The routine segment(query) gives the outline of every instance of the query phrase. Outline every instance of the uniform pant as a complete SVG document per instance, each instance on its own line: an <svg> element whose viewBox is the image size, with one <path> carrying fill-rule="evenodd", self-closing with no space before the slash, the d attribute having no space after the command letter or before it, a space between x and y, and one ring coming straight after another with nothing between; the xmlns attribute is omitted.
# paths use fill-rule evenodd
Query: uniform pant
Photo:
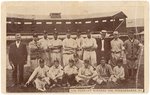
<svg viewBox="0 0 150 95"><path fill-rule="evenodd" d="M44 59L45 63L47 66L51 66L50 59L50 53L49 52L46 52L42 53L42 58Z"/></svg>
<svg viewBox="0 0 150 95"><path fill-rule="evenodd" d="M75 54L63 54L63 66L65 66L69 64L69 59L71 59L72 58L73 60L73 55Z"/></svg>
<svg viewBox="0 0 150 95"><path fill-rule="evenodd" d="M82 82L84 86L85 85L91 84L90 83L91 80L96 81L97 81L98 76L93 77L95 78L90 79L81 77L77 75L76 77L75 77L77 82Z"/></svg>
<svg viewBox="0 0 150 95"><path fill-rule="evenodd" d="M116 80L124 80L126 78L122 77L116 77L113 75L112 74L109 80L109 81L116 82L118 81Z"/></svg>
<svg viewBox="0 0 150 95"><path fill-rule="evenodd" d="M121 57L121 53L111 53L111 59L109 63L112 67L112 68L116 66L117 62L117 60Z"/></svg>
<svg viewBox="0 0 150 95"><path fill-rule="evenodd" d="M137 69L138 60L132 60L126 59L127 63L128 75L130 77L135 78L136 77Z"/></svg>
<svg viewBox="0 0 150 95"><path fill-rule="evenodd" d="M79 59L81 59L82 61L83 57L83 50L77 50L77 52Z"/></svg>
<svg viewBox="0 0 150 95"><path fill-rule="evenodd" d="M38 61L40 60L36 59L31 59L30 62L31 71L32 73L35 69L36 68L39 66L39 62Z"/></svg>
<svg viewBox="0 0 150 95"><path fill-rule="evenodd" d="M46 84L49 84L46 77L42 79L41 80L37 78L34 80L35 85L36 89L42 91L46 90L45 87Z"/></svg>
<svg viewBox="0 0 150 95"><path fill-rule="evenodd" d="M83 58L83 60L89 60L92 66L95 67L97 66L96 53L95 51L84 51Z"/></svg>
<svg viewBox="0 0 150 95"><path fill-rule="evenodd" d="M54 80L54 79L50 78L50 82L52 86L52 84L61 84L62 83L62 77L59 77ZM56 81L55 81L56 80Z"/></svg>
<svg viewBox="0 0 150 95"><path fill-rule="evenodd" d="M55 61L56 59L60 62L58 63L62 63L61 58L62 60L61 55L61 53L53 53L52 51L51 56L51 63L54 63L54 59Z"/></svg>
<svg viewBox="0 0 150 95"><path fill-rule="evenodd" d="M62 82L64 83L68 83L67 82L72 86L76 85L77 83L77 81L75 79L76 75L74 74L69 75L65 74L64 75Z"/></svg>
<svg viewBox="0 0 150 95"><path fill-rule="evenodd" d="M109 77L104 77L100 76L102 77L98 77L96 81L99 85L100 84L103 82L107 82L109 79Z"/></svg>
<svg viewBox="0 0 150 95"><path fill-rule="evenodd" d="M24 65L22 64L14 64L14 70L12 75L13 77L14 83L16 84L20 83L19 84L23 83L23 79L24 71Z"/></svg>

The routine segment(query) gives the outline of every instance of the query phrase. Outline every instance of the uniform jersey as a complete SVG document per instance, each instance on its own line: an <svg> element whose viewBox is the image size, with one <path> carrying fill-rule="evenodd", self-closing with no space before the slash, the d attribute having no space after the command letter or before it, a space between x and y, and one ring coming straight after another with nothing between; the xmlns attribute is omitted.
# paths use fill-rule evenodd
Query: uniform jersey
<svg viewBox="0 0 150 95"><path fill-rule="evenodd" d="M52 68L51 66L48 73L48 77L52 78L50 79L55 79L57 77L61 77L63 74L63 70L61 69L63 69L61 65L60 65L56 68L53 64Z"/></svg>
<svg viewBox="0 0 150 95"><path fill-rule="evenodd" d="M82 49L84 39L81 37L80 38L76 38L77 47L77 51L78 50Z"/></svg>
<svg viewBox="0 0 150 95"><path fill-rule="evenodd" d="M88 66L88 68L85 68L85 66L81 68L80 67L78 75L81 76L79 75L83 76L81 75L86 76L92 76L95 72L93 67L92 66Z"/></svg>
<svg viewBox="0 0 150 95"><path fill-rule="evenodd" d="M74 53L75 52L75 48L77 48L77 45L75 40L71 38L69 39L67 38L63 40L63 53Z"/></svg>
<svg viewBox="0 0 150 95"><path fill-rule="evenodd" d="M56 52L57 53L61 51L60 47L59 49L58 46L62 46L63 45L61 40L60 39L54 40L56 39L52 39L50 42L51 44L52 50L50 51L55 53Z"/></svg>
<svg viewBox="0 0 150 95"><path fill-rule="evenodd" d="M37 41L36 43L34 40L30 42L29 45L29 52L31 59L39 58L40 57L41 43Z"/></svg>
<svg viewBox="0 0 150 95"><path fill-rule="evenodd" d="M43 38L38 41L41 43L41 47L43 50L47 50L51 45L50 40L48 38L46 39Z"/></svg>
<svg viewBox="0 0 150 95"><path fill-rule="evenodd" d="M84 49L89 51L94 49L91 48L97 48L97 44L95 39L94 38L90 38L89 40L89 38L85 38L83 45L83 48L87 48L89 49Z"/></svg>
<svg viewBox="0 0 150 95"><path fill-rule="evenodd" d="M113 39L111 42L111 51L114 52L120 52L124 49L123 45L123 41L122 40L118 38L119 39Z"/></svg>
<svg viewBox="0 0 150 95"><path fill-rule="evenodd" d="M69 67L71 66L68 65L64 67L64 70L65 74L69 75L76 74L78 73L77 68L76 66Z"/></svg>
<svg viewBox="0 0 150 95"><path fill-rule="evenodd" d="M99 77L111 77L109 76L113 74L113 72L111 66L107 64L104 65L106 66L101 66L103 65L99 64L96 69L97 72Z"/></svg>
<svg viewBox="0 0 150 95"><path fill-rule="evenodd" d="M41 78L45 78L47 75L48 70L49 72L49 67L45 65L42 69L40 66L36 68L30 77L29 80L30 82L34 77L38 78L40 77Z"/></svg>
<svg viewBox="0 0 150 95"><path fill-rule="evenodd" d="M114 76L117 78L124 78L125 74L124 68L122 66L120 67L116 66L113 68Z"/></svg>

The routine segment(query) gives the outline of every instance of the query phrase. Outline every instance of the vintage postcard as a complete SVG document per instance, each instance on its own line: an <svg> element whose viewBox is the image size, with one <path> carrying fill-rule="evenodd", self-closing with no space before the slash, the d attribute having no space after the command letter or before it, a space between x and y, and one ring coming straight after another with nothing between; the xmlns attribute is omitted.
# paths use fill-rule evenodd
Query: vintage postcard
<svg viewBox="0 0 150 95"><path fill-rule="evenodd" d="M2 22L2 38L1 36L2 44L2 65L1 63L2 71L2 92L7 93L35 93L44 92L53 93L57 92L62 93L144 93L148 92L148 83L149 85L148 74L148 31L149 19L148 2L144 1L131 1L133 2L125 1L63 1L35 2L12 2L3 2L1 10L2 14L1 20Z"/></svg>

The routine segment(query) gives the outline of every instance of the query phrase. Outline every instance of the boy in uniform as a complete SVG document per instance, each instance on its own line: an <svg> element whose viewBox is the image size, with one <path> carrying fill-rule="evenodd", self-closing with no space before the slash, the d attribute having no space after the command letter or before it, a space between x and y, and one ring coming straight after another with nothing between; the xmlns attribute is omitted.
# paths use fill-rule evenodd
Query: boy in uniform
<svg viewBox="0 0 150 95"><path fill-rule="evenodd" d="M25 86L28 86L34 78L36 79L32 82L34 83L37 90L42 91L46 91L46 87L45 89L46 84L50 85L50 83L47 79L47 73L49 69L49 67L45 65L44 66L44 61L45 60L41 59L39 61L39 66L35 69L30 77L26 83Z"/></svg>
<svg viewBox="0 0 150 95"><path fill-rule="evenodd" d="M87 85L91 84L95 82L97 78L97 73L91 65L89 61L90 60L84 60L84 66L83 67L79 69L78 75L76 77L77 82L81 84L82 85Z"/></svg>

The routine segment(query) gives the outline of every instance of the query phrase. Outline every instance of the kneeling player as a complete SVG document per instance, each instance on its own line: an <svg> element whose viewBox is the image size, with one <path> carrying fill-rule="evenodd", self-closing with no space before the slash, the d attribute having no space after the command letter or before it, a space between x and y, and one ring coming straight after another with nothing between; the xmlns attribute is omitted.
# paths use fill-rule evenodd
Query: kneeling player
<svg viewBox="0 0 150 95"><path fill-rule="evenodd" d="M96 69L98 76L97 82L98 84L105 83L108 81L109 81L110 76L113 75L113 72L111 67L108 63L107 65L104 57L102 57L100 63L97 67Z"/></svg>
<svg viewBox="0 0 150 95"><path fill-rule="evenodd" d="M68 86L73 86L77 84L76 80L75 79L76 75L78 74L78 70L76 69L79 69L75 66L74 61L75 60L71 59L70 58L69 63L68 65L64 67L64 76L63 81L66 85L67 82Z"/></svg>
<svg viewBox="0 0 150 95"><path fill-rule="evenodd" d="M63 69L61 65L60 65L58 60L54 60L54 63L52 67L50 67L49 72L47 74L49 78L51 83L51 87L58 86L60 86L62 80L63 74L63 70L61 69Z"/></svg>
<svg viewBox="0 0 150 95"><path fill-rule="evenodd" d="M29 85L30 82L35 78L34 82L35 84L36 89L42 91L46 91L45 85L47 84L51 84L50 83L47 79L47 73L49 69L49 67L45 65L44 64L44 60L42 59L40 59L39 62L40 65L36 68L28 80L25 85L27 85L25 86Z"/></svg>
<svg viewBox="0 0 150 95"><path fill-rule="evenodd" d="M76 77L77 82L81 83L81 85L89 85L95 82L97 78L97 73L94 69L89 62L89 60L84 60L84 66L83 67L79 69L78 75Z"/></svg>
<svg viewBox="0 0 150 95"><path fill-rule="evenodd" d="M123 60L121 59L120 58L117 62L117 66L115 66L113 70L114 74L111 76L110 80L114 82L121 81L125 79L124 76L125 78L125 73L124 69L122 65L123 64Z"/></svg>

